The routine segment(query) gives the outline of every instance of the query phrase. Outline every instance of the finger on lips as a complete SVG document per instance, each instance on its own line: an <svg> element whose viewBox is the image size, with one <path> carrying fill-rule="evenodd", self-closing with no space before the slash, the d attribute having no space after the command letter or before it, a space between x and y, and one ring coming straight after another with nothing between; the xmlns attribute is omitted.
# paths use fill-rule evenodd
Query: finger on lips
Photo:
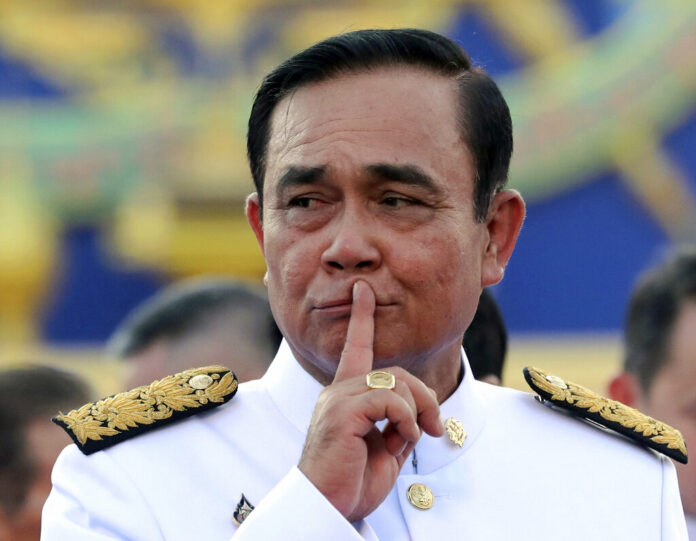
<svg viewBox="0 0 696 541"><path fill-rule="evenodd" d="M385 369L396 377L395 389L368 389L364 377L373 367L375 293L367 282L359 280L353 286L352 307L344 346L334 379L334 384L341 383L340 387L353 387L351 394L376 393L369 398L374 408L377 396L384 406L381 412L373 410L370 418L375 422L386 418L390 421L389 425L394 425L398 437L389 435L389 452L403 451L404 442L417 441L422 430L433 436L441 436L445 432L439 413L439 406L435 393L420 380L402 368L396 367ZM396 419L387 414L388 402L392 404L393 413L401 416ZM401 401L400 407L395 409L393 397L399 397ZM406 423L405 412L409 412L411 419L410 423ZM382 415L377 417L372 416L376 414Z"/></svg>
<svg viewBox="0 0 696 541"><path fill-rule="evenodd" d="M359 375L363 377L372 369L373 357L374 325L375 296L371 287L365 281L357 281L353 287L353 294L352 305L345 343L334 378L334 382L341 381Z"/></svg>

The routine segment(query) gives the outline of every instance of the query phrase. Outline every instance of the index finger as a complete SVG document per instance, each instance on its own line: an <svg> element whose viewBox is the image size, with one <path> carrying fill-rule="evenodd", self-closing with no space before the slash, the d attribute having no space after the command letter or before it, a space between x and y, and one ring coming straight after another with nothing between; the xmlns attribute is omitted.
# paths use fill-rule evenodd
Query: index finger
<svg viewBox="0 0 696 541"><path fill-rule="evenodd" d="M345 343L333 382L345 380L352 377L366 374L372 369L373 357L374 325L375 297L374 293L370 286L364 281L357 281L353 287L353 296L351 312Z"/></svg>

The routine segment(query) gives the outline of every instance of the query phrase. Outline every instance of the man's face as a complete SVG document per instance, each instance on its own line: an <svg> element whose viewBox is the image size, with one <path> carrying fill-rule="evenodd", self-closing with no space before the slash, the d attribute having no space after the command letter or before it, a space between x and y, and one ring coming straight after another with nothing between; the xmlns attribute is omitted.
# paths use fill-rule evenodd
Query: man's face
<svg viewBox="0 0 696 541"><path fill-rule="evenodd" d="M489 237L487 227L475 220L473 202L474 166L457 128L456 85L449 79L412 68L395 68L342 76L298 89L279 103L272 117L265 182L262 231L257 231L268 266L268 292L276 320L299 360L304 359L327 375L334 372L344 344L351 305L352 285L359 279L365 280L375 292L375 367L393 364L415 368L426 358L458 350L462 335L472 318L481 287L498 280L483 261Z"/></svg>
<svg viewBox="0 0 696 541"><path fill-rule="evenodd" d="M688 449L692 454L696 449L696 300L691 300L684 305L675 323L667 353L667 361L655 378L646 396L642 396L636 406L652 416L673 426L681 431L686 440ZM691 455L689 465L676 464L684 509L689 514L696 515L696 462Z"/></svg>

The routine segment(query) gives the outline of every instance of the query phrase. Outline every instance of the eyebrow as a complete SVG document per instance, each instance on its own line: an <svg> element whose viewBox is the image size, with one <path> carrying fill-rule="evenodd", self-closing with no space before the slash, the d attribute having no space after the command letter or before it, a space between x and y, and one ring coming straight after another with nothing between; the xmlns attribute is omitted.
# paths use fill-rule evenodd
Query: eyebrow
<svg viewBox="0 0 696 541"><path fill-rule="evenodd" d="M439 194L443 191L437 185L435 181L419 167L414 165L373 164L366 167L367 171L374 176L378 177L385 180L402 183L423 188L434 194Z"/></svg>
<svg viewBox="0 0 696 541"><path fill-rule="evenodd" d="M422 188L433 194L438 195L442 193L441 189L432 178L419 167L414 165L371 164L364 168L369 174L377 179L406 184ZM291 166L281 175L276 188L277 196L281 197L284 191L293 186L313 184L322 180L325 176L326 166L308 167Z"/></svg>
<svg viewBox="0 0 696 541"><path fill-rule="evenodd" d="M278 196L282 195L283 191L293 186L310 184L315 183L323 177L325 172L325 167L303 167L291 166L284 172L277 183L276 192Z"/></svg>

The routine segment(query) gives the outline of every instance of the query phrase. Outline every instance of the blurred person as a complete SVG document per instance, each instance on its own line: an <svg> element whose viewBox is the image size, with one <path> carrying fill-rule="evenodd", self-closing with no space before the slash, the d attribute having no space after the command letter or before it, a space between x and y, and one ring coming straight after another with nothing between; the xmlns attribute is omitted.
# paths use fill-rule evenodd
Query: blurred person
<svg viewBox="0 0 696 541"><path fill-rule="evenodd" d="M248 285L226 278L196 278L174 284L164 289L134 309L112 335L106 346L107 355L127 361L126 388L135 387L194 366L219 364L234 367L234 371L240 382L260 378L273 358L282 338L273 318L268 301L264 294Z"/></svg>
<svg viewBox="0 0 696 541"><path fill-rule="evenodd" d="M92 394L86 382L76 375L60 369L37 365L31 365L21 368L0 370L0 541L37 541L40 536L41 509L51 489L50 473L53 465L61 450L70 443L70 438L49 420L58 411L68 411L91 399Z"/></svg>
<svg viewBox="0 0 696 541"><path fill-rule="evenodd" d="M90 404L57 419L78 441L61 455L54 470L54 489L44 509L44 541L111 539L310 540L555 539L685 539L686 532L673 463L645 446L668 452L667 446L632 431L640 446L541 405L531 394L475 381L461 343L475 312L482 289L501 280L522 226L526 207L519 193L505 187L512 150L512 124L507 104L494 81L451 39L422 29L361 30L327 38L287 60L264 78L252 106L247 143L256 192L247 199L247 217L265 258L269 301L284 340L264 377L238 386L227 369L205 366ZM552 401L551 392L574 399L575 386L535 369L526 372L542 400ZM675 430L653 423L684 454ZM631 410L627 421L650 422ZM601 405L605 399L593 396L585 402Z"/></svg>
<svg viewBox="0 0 696 541"><path fill-rule="evenodd" d="M623 372L610 381L609 391L612 398L639 409L670 424L682 432L689 448L696 449L696 246L681 249L673 256L647 273L639 280L630 300L625 323ZM692 461L688 465L676 464L681 495L691 539L696 539L696 462Z"/></svg>
<svg viewBox="0 0 696 541"><path fill-rule="evenodd" d="M487 289L483 289L475 315L464 335L463 346L468 358L474 377L479 380L495 385L501 385L504 362L507 351L507 333L504 321L499 307L493 296Z"/></svg>

